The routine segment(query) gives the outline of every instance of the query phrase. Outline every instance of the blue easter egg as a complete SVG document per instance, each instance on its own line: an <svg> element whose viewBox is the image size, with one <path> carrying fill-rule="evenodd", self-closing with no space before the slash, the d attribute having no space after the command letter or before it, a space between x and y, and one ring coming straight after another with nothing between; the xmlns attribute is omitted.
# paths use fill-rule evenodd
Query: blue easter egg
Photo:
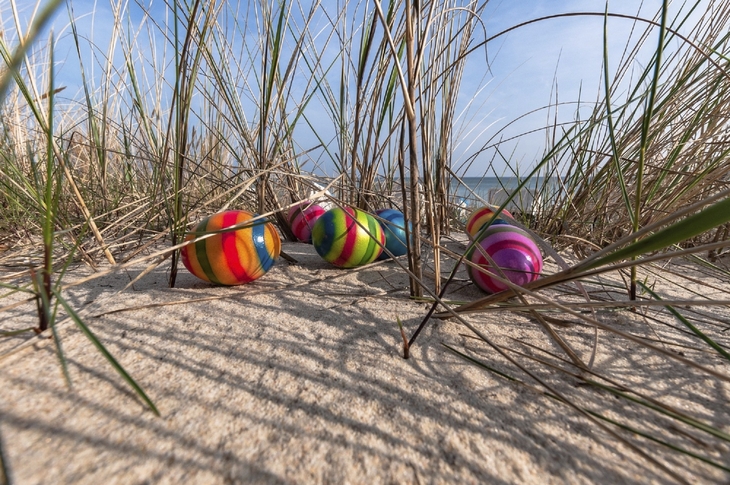
<svg viewBox="0 0 730 485"><path fill-rule="evenodd" d="M394 209L381 209L376 211L379 221L385 235L385 246L387 250L395 256L400 256L407 253L407 242L405 227L405 219L403 213ZM382 261L391 257L384 250L378 259ZM409 230L412 231L412 227L409 222Z"/></svg>

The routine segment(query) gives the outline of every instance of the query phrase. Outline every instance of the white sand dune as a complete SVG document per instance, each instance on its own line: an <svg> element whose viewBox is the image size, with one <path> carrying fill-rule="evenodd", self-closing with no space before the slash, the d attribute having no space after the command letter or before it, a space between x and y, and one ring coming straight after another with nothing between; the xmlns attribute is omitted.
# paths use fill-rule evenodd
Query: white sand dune
<svg viewBox="0 0 730 485"><path fill-rule="evenodd" d="M535 384L454 320L430 322L405 361L401 355L401 339L395 318L401 318L409 335L425 315L429 304L408 300L407 279L392 261L355 270L339 270L323 262L309 245L286 243L283 249L300 261L294 266L282 260L262 279L242 287L212 287L181 270L176 288L168 289L165 263L121 293L116 292L142 271L143 265L68 289L66 294L96 334L156 403L162 416L152 414L77 328L67 321L60 328L74 386L68 390L49 339L0 360L0 428L13 483L24 484L363 483L666 483L671 480L664 472L569 407L528 388L473 366L446 350L443 343L477 354L496 368ZM620 381L640 384L647 392L729 431L728 385L618 338L602 335L595 367ZM503 312L468 317L497 343L537 354L514 339L560 354L533 320ZM607 392L578 388L577 381L533 362L530 368L560 392L579 398L578 404L612 416L643 417ZM719 482L729 478L714 468L638 440L653 456L690 482ZM608 312L600 318L635 333L685 341L688 336L662 324L650 329L642 318ZM7 310L0 316L4 329L34 325L32 305ZM589 353L592 332L578 325L558 329L581 352ZM469 300L481 296L461 275L447 298ZM693 359L727 372L727 366L714 356L686 349ZM703 452L727 464L728 449L696 445ZM27 340L27 336L2 340L4 352ZM85 272L77 268L68 282ZM556 358L541 354L544 359L561 364Z"/></svg>

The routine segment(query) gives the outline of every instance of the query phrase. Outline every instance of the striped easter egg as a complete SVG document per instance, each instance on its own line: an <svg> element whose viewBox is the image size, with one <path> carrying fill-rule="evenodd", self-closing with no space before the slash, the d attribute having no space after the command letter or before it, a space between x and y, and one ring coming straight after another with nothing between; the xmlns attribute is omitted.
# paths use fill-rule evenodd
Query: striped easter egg
<svg viewBox="0 0 730 485"><path fill-rule="evenodd" d="M260 277L270 269L279 255L281 247L280 239L273 224L260 220L252 224L239 229L219 233L184 246L181 250L181 258L184 265L190 272L201 279L215 284L228 285L237 285L250 282ZM187 241L208 233L214 232L249 221L255 217L252 213L240 210L229 210L212 215L198 223L185 239Z"/></svg>
<svg viewBox="0 0 730 485"><path fill-rule="evenodd" d="M373 262L382 253L382 247L385 243L385 238L382 228L376 219L366 212L357 209L336 207L324 213L316 222L312 230L312 242L318 254L325 260L336 266L344 268L352 268ZM376 244L378 240L381 245Z"/></svg>
<svg viewBox="0 0 730 485"><path fill-rule="evenodd" d="M326 211L320 206L309 201L305 201L289 209L288 220L293 233L301 242L311 243L311 230L316 220Z"/></svg>
<svg viewBox="0 0 730 485"><path fill-rule="evenodd" d="M501 213L496 218L494 222L491 222L494 217L495 219L495 213L498 207L491 206L486 206L475 209L467 219L466 228L467 233L473 237L477 235L484 225L489 223L496 224L503 224L508 223L508 218L513 219L514 218L511 213L503 209Z"/></svg>
<svg viewBox="0 0 730 485"><path fill-rule="evenodd" d="M496 266L501 269L507 279L518 286L522 286L537 279L542 270L543 260L539 249L531 237L522 229L509 225L499 225L486 229L478 243L491 258ZM507 285L490 276L490 274L501 276L500 271L493 267L479 249L475 246L467 254L467 259L473 263L485 268L488 272L483 272L468 265L467 270L470 278L479 288L488 293L493 293L508 289Z"/></svg>
<svg viewBox="0 0 730 485"><path fill-rule="evenodd" d="M378 221L383 229L385 236L385 248L397 257L406 254L407 250L407 242L405 227L405 218L402 212L394 209L381 209L376 211L376 215L380 218ZM384 250L378 258L381 261L390 258L389 254ZM412 234L412 226L409 221L410 234Z"/></svg>

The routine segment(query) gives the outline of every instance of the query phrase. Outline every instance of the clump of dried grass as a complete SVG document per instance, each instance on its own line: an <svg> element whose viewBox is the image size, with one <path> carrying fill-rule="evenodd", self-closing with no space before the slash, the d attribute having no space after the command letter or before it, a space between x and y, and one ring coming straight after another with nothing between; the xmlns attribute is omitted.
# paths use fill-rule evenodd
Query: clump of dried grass
<svg viewBox="0 0 730 485"><path fill-rule="evenodd" d="M485 2L406 3L350 5L333 18L317 3L199 3L171 5L171 22L161 23L143 8L141 23L132 31L125 28L123 11L114 18L115 48L121 48L124 65L112 65L113 56L92 48L92 59L105 67L101 79L84 78L82 101L63 112L57 100L50 61L33 64L25 51L2 42L7 71L2 82L15 82L2 104L0 152L0 228L6 249L1 261L20 261L26 266L0 282L5 296L22 292L37 305L40 332L52 331L59 314L68 313L134 388L135 384L63 298L63 276L68 265L79 257L93 267L104 258L120 266L141 261L140 248L172 244L149 258L156 265L175 253L186 227L203 215L230 207L248 208L276 221L284 237L290 236L284 215L289 206L322 191L323 179L310 174L326 161L337 167L328 193L333 203L370 209L396 204L413 223L418 242L409 248L408 272L413 296L429 293L441 318L457 318L491 350L477 353L451 348L469 361L564 403L650 461L649 440L723 469L723 464L683 438L636 428L636 421L607 416L575 404L580 396L558 392L543 375L546 370L582 383L581 392L608 391L646 417L661 416L664 431L679 427L723 447L730 440L725 431L686 412L678 412L642 390L593 371L594 356L602 351L598 335L612 335L689 367L708 382L728 381L727 366L717 371L670 350L672 342L653 342L624 332L598 318L596 307L621 312L653 308L650 317L688 332L696 345L727 360L724 316L704 313L697 319L688 307L725 307L727 300L698 294L696 300L661 297L662 284L681 292L697 281L683 274L666 282L666 261L691 257L703 270L726 279L728 273L719 262L730 226L727 191L728 31L730 8L712 1L689 37L680 37L673 27L684 19L629 19L649 26L643 39L662 31L654 60L631 81L632 53L620 61L613 79L608 78L610 59L605 55L605 94L589 118L563 130L515 193L536 175L560 177L558 192L542 199L539 218L525 219L559 268L532 285L457 307L442 301L449 280L442 281L441 259L450 253L440 241L451 227L450 177L453 124L465 59L472 52ZM547 331L546 345L532 354L518 343L513 347L496 344L479 329L479 318L497 311L526 313ZM556 324L567 319L594 333L594 347L586 358ZM166 48L147 59L140 57L145 37L162 41ZM599 279L609 273L624 275L632 301L622 297L620 286ZM550 247L573 250L581 259L570 266ZM434 281L423 278L422 259L433 265ZM625 99L617 98L616 86L631 86ZM52 43L36 59L52 60ZM316 141L309 146L298 145L305 134ZM670 465L654 463L677 479ZM550 353L550 340L566 354ZM56 335L61 365L65 366L61 343ZM173 255L170 285L178 265ZM73 29L73 41L80 45L82 37ZM256 42L246 42L255 25ZM80 65L88 61L78 48ZM517 295L518 304L503 304Z"/></svg>

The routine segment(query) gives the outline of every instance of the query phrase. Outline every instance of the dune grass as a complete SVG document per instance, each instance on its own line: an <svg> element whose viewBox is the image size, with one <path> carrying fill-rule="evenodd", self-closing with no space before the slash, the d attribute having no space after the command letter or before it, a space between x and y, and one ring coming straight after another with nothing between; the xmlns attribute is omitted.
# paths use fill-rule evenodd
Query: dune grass
<svg viewBox="0 0 730 485"><path fill-rule="evenodd" d="M698 321L687 314L688 301L663 298L657 288L669 284L656 275L662 262L687 258L704 271L727 278L728 272L721 263L730 229L728 174L730 146L726 113L730 111L729 6L709 1L689 35L678 34L692 11L668 18L667 1L654 19L623 16L639 33L620 59L603 58L603 88L587 119L543 127L552 133L542 158L525 169L501 154L512 174L521 176L519 189L532 187L540 204L525 210L518 222L533 233L561 269L530 284L458 306L442 301L451 279L442 277L442 259L459 260L442 243L443 235L463 230L454 216L452 184L489 149L502 147L499 129L457 167L451 157L459 138L455 126L466 62L502 33L486 38L481 19L487 2L348 3L340 10L325 9L320 2L172 2L164 18L141 6L139 24L130 25L128 10L115 11L111 45L93 45L80 33L70 6L70 33L82 78L79 97L68 97L54 79L54 37L35 39L61 2L45 4L25 33L16 14L16 39L0 38L4 67L0 83L0 239L28 268L0 282L4 296L26 293L29 310L38 313L37 333L52 333L62 369L70 383L57 324L64 316L77 325L154 413L154 403L118 363L62 295L69 264L80 260L93 268L141 262L140 249L154 246L171 265L169 285L174 286L180 243L188 227L202 216L229 207L246 208L274 221L284 238L293 238L286 222L286 210L330 182L330 202L372 210L389 205L403 211L413 228L407 266L413 298L425 295L434 302L428 317L456 318L494 352L448 348L473 364L565 404L677 480L684 480L672 467L651 457L651 446L660 445L727 471L727 464L669 431L677 426L723 447L730 443L727 432L592 369L601 334L620 338L687 366L704 378L730 381L727 365L716 371L655 342L631 335L597 317L595 307L646 315L689 329L700 347L728 359L722 318ZM528 313L566 353L497 345L479 330L478 318L496 311ZM660 420L665 432L637 428L636 419L610 417L577 404L581 392L610 391L648 420ZM586 360L562 334L555 320L568 319L595 331L593 354ZM608 299L591 296L581 287L608 273L625 274L627 283ZM559 393L533 366L584 383L572 396ZM638 46L656 42L651 62L637 69ZM608 44L610 11L570 15L604 16L604 42ZM696 295L699 306L727 306L727 301ZM585 304L555 299L555 288L584 300ZM435 268L433 280L423 277L424 258ZM313 177L325 167L334 167L331 179ZM557 252L578 256L575 264L564 263ZM558 186L535 182L559 176Z"/></svg>

